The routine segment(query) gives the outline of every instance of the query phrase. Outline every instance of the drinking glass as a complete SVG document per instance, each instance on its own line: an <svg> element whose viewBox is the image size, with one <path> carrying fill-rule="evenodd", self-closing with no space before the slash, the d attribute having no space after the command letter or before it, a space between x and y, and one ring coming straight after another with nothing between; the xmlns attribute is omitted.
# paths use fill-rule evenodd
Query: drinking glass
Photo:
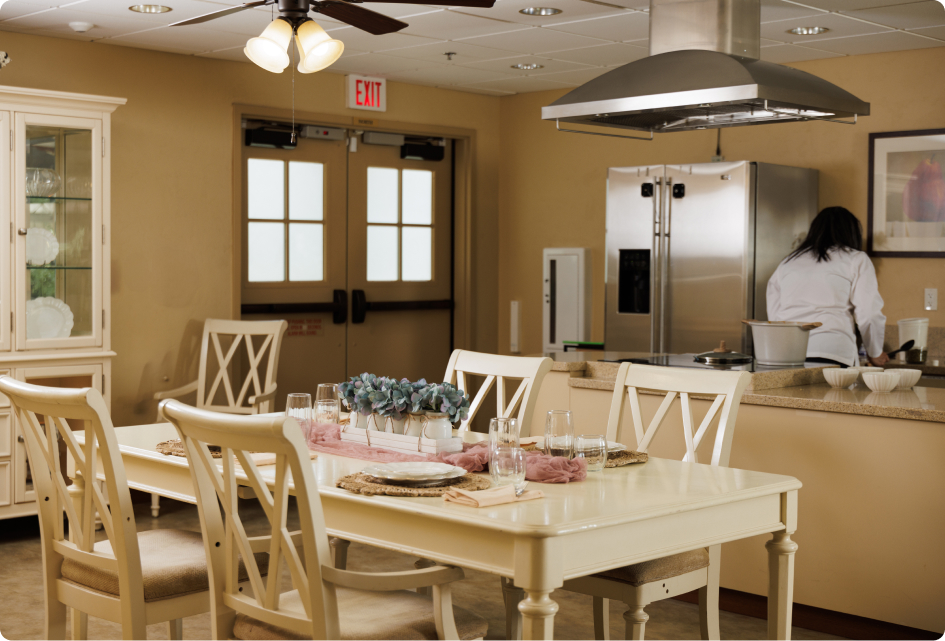
<svg viewBox="0 0 945 641"><path fill-rule="evenodd" d="M490 472L493 482L498 485L513 484L517 493L522 491L526 484L525 479L526 466L525 461L525 452L519 447L499 447L490 453Z"/></svg>
<svg viewBox="0 0 945 641"><path fill-rule="evenodd" d="M517 418L494 418L490 420L489 431L489 437L490 451L494 450L501 447L519 447L520 443L520 426Z"/></svg>
<svg viewBox="0 0 945 641"><path fill-rule="evenodd" d="M547 413L545 428L544 445L544 453L553 456L571 457L573 449L574 428L571 411L553 410Z"/></svg>
<svg viewBox="0 0 945 641"><path fill-rule="evenodd" d="M291 417L296 419L300 426L307 443L311 431L312 411L312 402L311 395L306 393L291 393L287 395L286 408L286 416Z"/></svg>
<svg viewBox="0 0 945 641"><path fill-rule="evenodd" d="M337 395L336 385L332 384L318 384L315 400L317 401L324 400L334 400L338 399L338 393Z"/></svg>
<svg viewBox="0 0 945 641"><path fill-rule="evenodd" d="M582 435L575 437L574 444L574 454L575 458L580 457L586 459L588 471L600 471L604 468L607 457L607 447L606 440L604 435Z"/></svg>
<svg viewBox="0 0 945 641"><path fill-rule="evenodd" d="M328 400L316 400L315 404L314 419L316 423L329 424L338 424L340 417L340 404L338 400L334 399Z"/></svg>

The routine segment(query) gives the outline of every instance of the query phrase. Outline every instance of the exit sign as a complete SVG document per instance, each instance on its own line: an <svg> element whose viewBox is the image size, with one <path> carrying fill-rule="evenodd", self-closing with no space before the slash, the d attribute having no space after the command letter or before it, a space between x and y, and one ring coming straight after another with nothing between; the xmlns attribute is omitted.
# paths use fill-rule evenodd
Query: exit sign
<svg viewBox="0 0 945 641"><path fill-rule="evenodd" d="M347 75L347 107L351 108L378 111L386 111L387 104L386 95L386 79L382 78L370 77L355 75Z"/></svg>

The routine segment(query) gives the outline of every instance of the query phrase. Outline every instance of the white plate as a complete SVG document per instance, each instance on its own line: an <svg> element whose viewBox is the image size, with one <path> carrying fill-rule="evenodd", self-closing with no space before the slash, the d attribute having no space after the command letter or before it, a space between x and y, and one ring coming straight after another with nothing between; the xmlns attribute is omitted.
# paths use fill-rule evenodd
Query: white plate
<svg viewBox="0 0 945 641"><path fill-rule="evenodd" d="M54 233L47 229L36 227L32 227L27 230L26 239L26 246L27 264L35 266L41 266L55 261L58 256L59 250L59 244Z"/></svg>
<svg viewBox="0 0 945 641"><path fill-rule="evenodd" d="M42 297L26 302L26 321L27 339L44 339L69 337L74 324L74 316L69 307L66 303L58 299L50 297Z"/></svg>
<svg viewBox="0 0 945 641"><path fill-rule="evenodd" d="M453 478L463 475L467 472L462 468L444 463L422 462L398 462L394 463L384 463L372 465L364 469L363 473L379 478L401 480L431 480Z"/></svg>

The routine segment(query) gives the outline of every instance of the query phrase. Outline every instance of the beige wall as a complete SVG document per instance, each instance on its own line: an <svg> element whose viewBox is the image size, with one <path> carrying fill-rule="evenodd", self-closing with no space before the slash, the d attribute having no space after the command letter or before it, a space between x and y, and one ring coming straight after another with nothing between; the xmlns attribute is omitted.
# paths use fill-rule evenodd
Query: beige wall
<svg viewBox="0 0 945 641"><path fill-rule="evenodd" d="M157 404L149 400L164 376L181 385L195 374L200 328L205 317L230 317L233 308L231 266L234 249L232 223L233 104L237 103L287 108L291 105L291 74L273 75L250 64L199 58L125 47L5 33L3 47L14 61L0 73L0 84L125 97L129 102L114 113L112 134L112 340L115 353L112 407L116 426L151 421ZM473 206L474 335L478 349L495 351L497 195L495 188L499 163L498 98L391 82L388 92L389 109L382 119L476 129ZM324 73L295 79L297 109L326 114L364 116L366 112L345 109L343 75Z"/></svg>
<svg viewBox="0 0 945 641"><path fill-rule="evenodd" d="M592 340L603 341L605 193L607 167L649 164L708 162L715 151L716 131L660 134L654 142L626 141L556 132L554 124L540 120L540 109L566 92L559 91L522 94L501 99L502 155L500 170L500 215L499 348L509 352L509 301L522 301L522 354L541 351L541 259L543 247L578 246L592 248L594 298ZM921 50L821 60L792 65L837 84L872 104L872 114L854 127L827 123L799 123L725 129L722 133L722 151L727 160L751 160L814 168L820 171L820 206L845 205L866 223L869 132L945 128L945 83L929 81L931 71L945 67L945 47ZM921 307L924 287L936 287L945 294L945 259L894 259L875 260L889 324L906 317L929 316L932 326L945 326L945 305L931 313Z"/></svg>

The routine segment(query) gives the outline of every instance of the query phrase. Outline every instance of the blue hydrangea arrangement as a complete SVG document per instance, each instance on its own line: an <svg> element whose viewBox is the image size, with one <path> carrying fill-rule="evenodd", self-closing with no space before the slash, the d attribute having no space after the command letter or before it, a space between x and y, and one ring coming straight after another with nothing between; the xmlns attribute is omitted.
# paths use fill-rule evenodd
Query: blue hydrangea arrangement
<svg viewBox="0 0 945 641"><path fill-rule="evenodd" d="M423 379L413 382L405 378L400 380L364 373L336 386L348 408L365 416L374 413L400 421L407 413L419 413L425 411L447 414L451 423L455 423L467 418L469 410L469 400L465 392L448 383L437 383L429 384Z"/></svg>

